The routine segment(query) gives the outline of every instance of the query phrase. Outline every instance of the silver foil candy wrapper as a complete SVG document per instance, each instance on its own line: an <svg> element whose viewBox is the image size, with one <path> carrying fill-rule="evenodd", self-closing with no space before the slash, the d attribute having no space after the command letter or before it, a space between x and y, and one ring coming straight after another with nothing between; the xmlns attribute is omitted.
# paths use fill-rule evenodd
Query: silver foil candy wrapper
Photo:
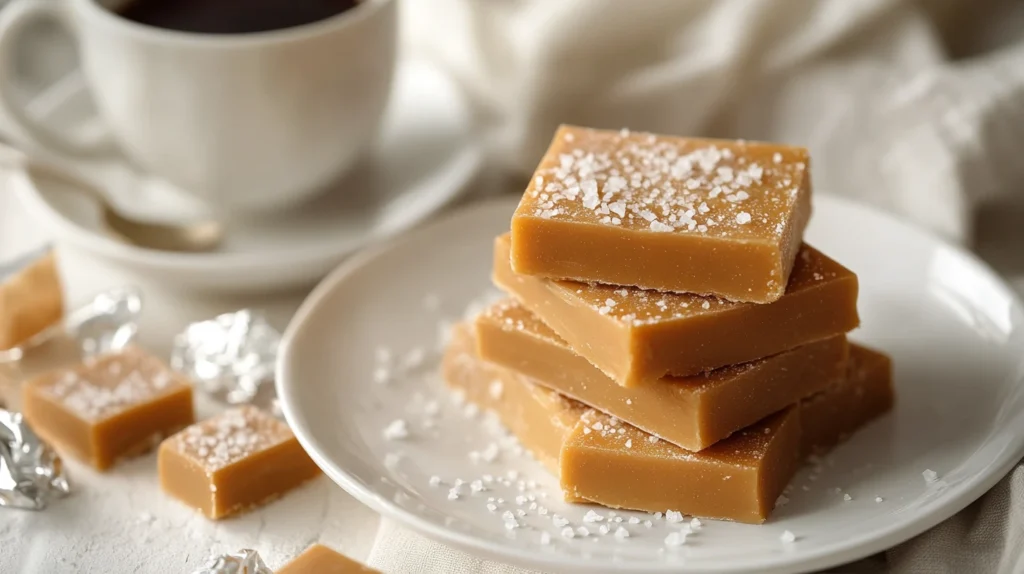
<svg viewBox="0 0 1024 574"><path fill-rule="evenodd" d="M246 308L235 312L220 315L213 319L191 324L175 338L171 359L171 367L190 377L208 394L232 404L253 402L263 385L273 381L274 369L281 336L260 313Z"/></svg>
<svg viewBox="0 0 1024 574"><path fill-rule="evenodd" d="M52 499L65 497L69 492L69 484L65 476L62 461L53 449L34 433L20 413L0 409L0 507L36 510L44 509Z"/></svg>
<svg viewBox="0 0 1024 574"><path fill-rule="evenodd" d="M63 322L39 333L18 347L0 352L0 363L19 360L25 352L33 347L40 345L57 336L66 335L76 340L84 357L90 357L120 350L133 341L137 333L139 319L142 312L143 304L141 292L136 287L122 287L108 290L96 295L92 300L68 313Z"/></svg>
<svg viewBox="0 0 1024 574"><path fill-rule="evenodd" d="M225 554L211 558L207 563L192 574L274 574L264 563L256 551L249 549L244 549L234 553Z"/></svg>
<svg viewBox="0 0 1024 574"><path fill-rule="evenodd" d="M78 341L85 356L89 357L121 350L133 341L138 331L138 324L142 311L142 296L140 291L133 287L123 287L106 291L95 296L92 301L69 314L64 325L66 333Z"/></svg>

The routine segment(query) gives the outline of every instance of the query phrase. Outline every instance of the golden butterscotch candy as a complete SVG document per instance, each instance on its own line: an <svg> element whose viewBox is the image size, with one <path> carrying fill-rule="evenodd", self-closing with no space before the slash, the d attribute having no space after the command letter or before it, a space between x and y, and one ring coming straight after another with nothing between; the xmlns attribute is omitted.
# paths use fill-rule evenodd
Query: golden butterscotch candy
<svg viewBox="0 0 1024 574"><path fill-rule="evenodd" d="M687 450L700 451L771 414L824 389L846 375L848 347L845 334L811 343L760 360L725 367L690 377L669 377L632 387L619 386L584 358L574 353L567 343L531 313L513 300L503 300L485 309L476 319L479 354L482 359L526 375L540 384L609 414Z"/></svg>
<svg viewBox="0 0 1024 574"><path fill-rule="evenodd" d="M121 351L85 361L71 368L48 371L25 382L22 394L22 412L38 434L62 452L84 461L101 470L107 469L120 459L146 452L156 446L161 439L194 422L192 387L186 380L172 371L161 360L132 345Z"/></svg>
<svg viewBox="0 0 1024 574"><path fill-rule="evenodd" d="M704 518L723 519L749 523L762 523L773 510L776 500L799 467L801 429L798 409L791 406L697 453L681 449L598 411L589 411L566 440L562 448L560 480L568 499L595 502L610 507L656 512L668 509Z"/></svg>
<svg viewBox="0 0 1024 574"><path fill-rule="evenodd" d="M226 411L215 417L195 424L164 440L159 449L158 468L161 487L166 492L212 519L218 519L250 509L282 495L319 474L319 470L302 448L286 423L255 407L243 406Z"/></svg>
<svg viewBox="0 0 1024 574"><path fill-rule="evenodd" d="M510 237L506 234L495 239L493 281L556 332L569 346L619 384L628 387L655 381L666 375L688 376L730 365L741 364L850 331L860 324L857 309L858 284L857 275L808 245L801 247L785 296L770 304L737 303L699 295L650 291L634 288L547 279L515 273L509 263Z"/></svg>
<svg viewBox="0 0 1024 574"><path fill-rule="evenodd" d="M675 137L624 131L613 131L561 126L539 164L512 219L512 267L520 274L710 295L734 301L768 303L782 297L811 212L811 189L807 149L772 143Z"/></svg>
<svg viewBox="0 0 1024 574"><path fill-rule="evenodd" d="M756 523L767 519L778 497L795 472L795 463L810 453L823 452L870 421L892 409L894 391L888 357L858 345L851 345L850 364L846 377L821 392L698 453L692 453L652 438L638 429L615 421L606 415L591 414L578 425L564 443L560 458L562 488L574 498L627 509L657 511L667 508L698 516Z"/></svg>
<svg viewBox="0 0 1024 574"><path fill-rule="evenodd" d="M379 571L368 567L353 560L321 544L313 544L301 554L291 561L277 570L277 574L342 574L379 573Z"/></svg>
<svg viewBox="0 0 1024 574"><path fill-rule="evenodd" d="M63 313L63 297L61 284L57 269L55 256L52 251L46 251L25 260L5 266L0 266L0 350L7 350L17 346L61 320Z"/></svg>

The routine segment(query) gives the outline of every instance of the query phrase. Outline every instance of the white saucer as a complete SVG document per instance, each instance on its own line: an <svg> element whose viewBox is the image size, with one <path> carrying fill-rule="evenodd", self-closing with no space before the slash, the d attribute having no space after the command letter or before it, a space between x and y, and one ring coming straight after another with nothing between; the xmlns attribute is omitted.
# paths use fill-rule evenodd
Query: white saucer
<svg viewBox="0 0 1024 574"><path fill-rule="evenodd" d="M521 520L530 526L506 531L501 512L516 509L517 489L492 484L489 491L447 499L451 481L516 471L521 479L537 481L533 494L547 493L542 504L579 526L588 507L560 503L557 481L532 459L504 451L493 463L472 462L467 453L495 441L495 432L454 404L436 379L439 320L457 318L470 300L487 290L493 236L507 230L515 202L510 199L477 204L347 261L314 291L288 328L278 366L278 390L287 418L300 441L329 477L362 502L424 534L482 556L546 570L574 571L689 572L793 572L824 568L864 557L902 542L954 514L994 485L1024 452L1024 309L1008 288L976 258L873 209L818 194L808 240L860 274L862 327L853 337L893 354L898 400L895 411L874 422L826 457L816 481L805 468L795 480L791 501L760 526L709 521L680 548L667 548L663 539L677 527L644 513L619 513L654 520L654 528L624 523L632 535L625 541L609 535L566 540L548 519L533 512ZM392 348L397 363L411 367L388 384L374 384L375 348ZM398 417L409 423L409 439L386 441L381 431ZM424 428L424 403L435 397L443 404L435 431ZM492 513L486 507L488 497L504 497L505 504ZM788 529L798 537L795 543L785 545L779 538ZM428 349L426 363L416 367L417 349ZM939 479L929 484L921 474L931 468ZM444 480L440 488L427 485L432 474ZM551 545L539 543L542 530L552 534Z"/></svg>
<svg viewBox="0 0 1024 574"><path fill-rule="evenodd" d="M99 256L163 282L192 288L258 291L310 284L322 277L347 254L373 240L407 229L447 205L461 193L481 165L481 156L470 129L470 116L465 102L449 78L424 62L410 61L399 66L392 101L377 145L364 161L338 185L338 190L295 210L256 221L229 224L227 241L217 253L183 254L144 250L113 240L104 233L94 204L50 181L20 173L12 178L13 187L31 213L64 244ZM157 218L188 217L202 210L162 180L136 172L124 161L86 161L63 158L62 163L108 191L117 206L126 212Z"/></svg>

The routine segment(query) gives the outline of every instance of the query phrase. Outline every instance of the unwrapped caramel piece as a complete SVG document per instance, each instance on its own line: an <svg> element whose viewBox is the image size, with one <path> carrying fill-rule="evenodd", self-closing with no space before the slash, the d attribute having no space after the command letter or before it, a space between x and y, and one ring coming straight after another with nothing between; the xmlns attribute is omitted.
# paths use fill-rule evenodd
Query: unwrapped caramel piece
<svg viewBox="0 0 1024 574"><path fill-rule="evenodd" d="M478 359L476 351L475 333L471 324L459 323L453 327L452 336L442 361L443 376L448 385L457 391L465 393L467 400L481 407L496 412L500 419L528 450L553 473L557 475L559 454L564 440L578 422L586 407L542 386L522 383L520 376L509 370Z"/></svg>
<svg viewBox="0 0 1024 574"><path fill-rule="evenodd" d="M711 295L735 301L767 303L782 297L811 212L811 191L807 149L770 143L686 138L561 126L540 163L512 219L512 267L520 274Z"/></svg>
<svg viewBox="0 0 1024 574"><path fill-rule="evenodd" d="M802 453L823 450L891 407L893 390L886 356L851 344L851 379L838 381L821 393L773 415L700 452L690 452L670 444L603 413L583 408L570 400L552 400L553 391L541 388L527 377L489 363L472 354L472 334L460 325L445 355L445 376L451 386L465 391L470 400L478 400L481 407L493 409L510 429L529 428L528 434L517 434L523 446L543 460L559 459L558 473L568 501L592 501L612 507L653 511L675 510L687 514L757 523L765 520L777 497L791 477ZM828 420L833 409L851 394L862 398L849 404L846 412L835 420ZM502 382L502 394L497 398L488 391L495 380ZM557 458L552 451L551 435L563 441ZM566 421L575 417L577 422L567 433ZM456 371L448 365L462 365Z"/></svg>
<svg viewBox="0 0 1024 574"><path fill-rule="evenodd" d="M545 279L513 273L509 260L510 239L506 233L495 240L493 279L496 285L512 295L566 341L570 347L623 387L653 382L666 375L689 376L721 367L748 362L850 331L860 324L856 306L858 287L856 275L809 246L803 245L789 282L787 293L773 304L736 303L699 295L653 292L632 288Z"/></svg>
<svg viewBox="0 0 1024 574"><path fill-rule="evenodd" d="M160 445L158 461L160 484L164 491L212 519L218 519L250 509L277 497L319 474L319 470L302 448L286 424L260 409L250 406L243 406L226 411L215 417L195 424L168 438Z"/></svg>
<svg viewBox="0 0 1024 574"><path fill-rule="evenodd" d="M590 501L610 507L654 512L672 510L701 517L752 523L762 523L771 512L778 497L799 467L801 429L798 408L791 406L697 453L684 450L597 411L587 412L564 443L560 460L560 482L569 500Z"/></svg>
<svg viewBox="0 0 1024 574"><path fill-rule="evenodd" d="M591 414L584 418L567 439L561 452L561 482L563 489L574 497L612 507L653 511L669 509L700 516L755 523L765 520L795 469L795 462L805 453L820 452L832 447L839 440L890 409L893 401L893 389L888 357L857 345L851 345L849 376L825 390L698 453L689 452L662 441L652 442L649 435L624 423L614 425L607 415ZM838 410L842 415L832 419Z"/></svg>
<svg viewBox="0 0 1024 574"><path fill-rule="evenodd" d="M45 249L6 265L0 265L0 350L7 350L16 347L61 320L63 313L63 297L61 284L56 265L56 258L51 250Z"/></svg>
<svg viewBox="0 0 1024 574"><path fill-rule="evenodd" d="M38 434L57 448L102 470L109 468L119 459L143 453L155 447L161 439L191 424L194 419L191 385L173 372L161 361L136 347L128 347L122 351L87 360L73 368L47 371L24 384L22 402L23 413Z"/></svg>
<svg viewBox="0 0 1024 574"><path fill-rule="evenodd" d="M843 335L804 345L768 358L685 378L670 377L628 388L616 384L585 359L575 354L561 338L517 302L506 299L494 304L479 315L476 321L480 358L528 376L536 382L620 419L687 450L698 451L763 418L825 388L846 375L848 346Z"/></svg>
<svg viewBox="0 0 1024 574"><path fill-rule="evenodd" d="M379 573L379 571L363 565L321 544L313 544L301 554L291 561L277 570L277 574L340 574Z"/></svg>

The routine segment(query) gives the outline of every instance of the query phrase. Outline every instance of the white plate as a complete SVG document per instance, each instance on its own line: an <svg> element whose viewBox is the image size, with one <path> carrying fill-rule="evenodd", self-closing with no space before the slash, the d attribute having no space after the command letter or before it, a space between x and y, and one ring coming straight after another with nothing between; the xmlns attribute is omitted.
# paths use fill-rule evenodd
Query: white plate
<svg viewBox="0 0 1024 574"><path fill-rule="evenodd" d="M61 241L167 283L191 287L256 291L310 284L324 276L345 255L371 241L409 228L454 200L478 170L482 158L471 132L468 108L451 80L437 69L413 60L399 66L391 103L376 147L333 191L301 208L258 220L231 223L226 242L218 252L205 254L181 254L140 249L111 239L103 232L95 205L55 183L20 172L11 180L28 210ZM66 165L109 191L116 205L128 213L158 218L188 217L201 210L162 179L135 172L125 161L73 161L63 158Z"/></svg>
<svg viewBox="0 0 1024 574"><path fill-rule="evenodd" d="M767 524L756 526L710 521L681 548L667 549L662 540L676 526L658 520L653 528L629 525L631 538L563 539L549 521L533 512L525 520L531 527L506 532L501 515L485 509L487 496L503 497L514 512L517 489L503 487L449 501L447 489L427 486L431 474L450 482L513 470L537 482L546 506L579 526L587 507L559 503L557 481L530 458L504 453L493 463L474 464L466 454L494 440L493 431L446 400L435 433L422 428L422 401L444 394L435 378L417 373L436 371L436 346L439 317L454 317L488 286L492 238L508 228L514 200L480 203L346 262L316 289L289 326L278 366L278 390L289 422L305 448L332 479L368 506L431 537L490 558L536 568L591 572L609 569L640 572L794 572L823 568L861 558L900 543L952 515L989 489L1021 456L1024 445L1024 313L1018 300L996 275L972 256L879 212L833 197L818 195L808 240L860 274L862 326L853 337L893 354L898 395L896 410L864 429L826 458L815 481L807 468L796 477L790 504L778 509ZM386 385L374 384L375 346L394 348L400 361L423 345L435 352L424 366ZM407 441L385 441L381 430L396 417L408 420L412 436ZM935 470L940 480L929 485L921 475L927 469ZM786 529L799 538L788 546L779 540ZM553 534L551 545L539 544L541 529Z"/></svg>

